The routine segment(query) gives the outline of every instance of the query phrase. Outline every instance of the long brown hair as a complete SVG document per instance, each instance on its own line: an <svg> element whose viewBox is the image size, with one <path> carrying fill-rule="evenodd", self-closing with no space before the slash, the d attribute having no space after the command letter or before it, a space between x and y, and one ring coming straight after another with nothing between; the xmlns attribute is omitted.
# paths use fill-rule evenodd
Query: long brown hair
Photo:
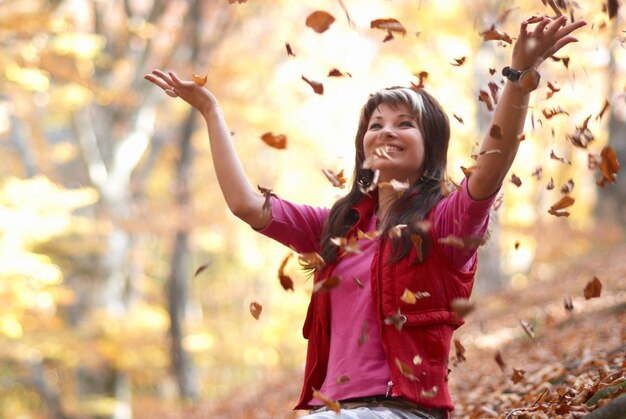
<svg viewBox="0 0 626 419"><path fill-rule="evenodd" d="M424 139L425 153L421 177L406 190L392 205L386 218L381 221L382 231L386 236L395 225L406 224L407 228L401 229L401 236L393 239L394 256L389 262L394 262L408 255L412 247L411 234L419 234L422 238L423 247L422 252L425 257L431 247L428 234L416 225L417 221L425 219L429 212L443 197L440 184L445 181L448 143L450 135L449 119L439 102L425 90L402 87L393 87L380 90L371 95L361 111L359 123L355 139L355 167L350 191L333 205L323 231L320 244L320 254L327 264L334 263L337 258L337 247L329 240L334 237L343 237L357 220L357 213L351 209L364 195L362 190L372 183L374 175L373 171L362 167L365 159L363 141L372 114L381 103L395 108L403 104L408 107L415 119Z"/></svg>

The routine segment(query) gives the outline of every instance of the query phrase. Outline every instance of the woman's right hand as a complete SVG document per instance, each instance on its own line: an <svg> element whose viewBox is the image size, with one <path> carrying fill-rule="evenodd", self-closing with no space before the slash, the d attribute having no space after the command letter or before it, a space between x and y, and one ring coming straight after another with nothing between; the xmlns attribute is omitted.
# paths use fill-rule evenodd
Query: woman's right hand
<svg viewBox="0 0 626 419"><path fill-rule="evenodd" d="M204 115L208 112L218 107L218 102L214 95L207 89L194 81L181 79L173 72L166 73L160 70L156 69L149 74L145 74L144 78L164 90L167 95L174 98L179 97L184 100L199 111Z"/></svg>

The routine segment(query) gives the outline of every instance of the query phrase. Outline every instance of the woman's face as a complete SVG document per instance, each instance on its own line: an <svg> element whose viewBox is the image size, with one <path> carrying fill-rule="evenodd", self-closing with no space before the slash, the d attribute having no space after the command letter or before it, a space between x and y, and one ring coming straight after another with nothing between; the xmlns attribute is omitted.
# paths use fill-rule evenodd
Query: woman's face
<svg viewBox="0 0 626 419"><path fill-rule="evenodd" d="M364 152L366 161L371 161L370 170L380 170L379 182L388 182L394 179L401 182L415 183L421 174L425 154L424 141L416 120L407 105L403 104L393 107L383 103L372 114L363 139ZM384 150L383 157L376 157L372 159L377 149Z"/></svg>

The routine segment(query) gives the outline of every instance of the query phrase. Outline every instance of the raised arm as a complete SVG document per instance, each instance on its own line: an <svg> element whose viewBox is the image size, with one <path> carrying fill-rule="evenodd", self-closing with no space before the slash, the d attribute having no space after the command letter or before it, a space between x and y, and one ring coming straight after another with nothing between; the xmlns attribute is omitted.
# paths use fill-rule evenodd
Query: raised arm
<svg viewBox="0 0 626 419"><path fill-rule="evenodd" d="M477 200L484 199L494 194L500 187L516 156L524 126L530 94L524 87L524 83L514 82L508 80L496 107L491 123L490 128L481 145L481 151L500 149L501 153L489 153L479 154L476 166L468 181L468 189L472 197ZM561 16L555 19L545 18L538 22L534 30L528 31L528 21L522 22L519 35L513 48L511 68L520 71L538 68L543 61L554 54L565 45L578 40L570 33L587 24L583 21L567 24L567 16Z"/></svg>
<svg viewBox="0 0 626 419"><path fill-rule="evenodd" d="M214 95L207 89L193 81L181 80L173 72L165 73L159 70L155 70L150 74L146 74L144 78L163 89L167 95L174 98L179 97L198 110L204 118L206 122L215 171L222 193L229 208L233 214L247 223L254 228L260 229L268 225L271 220L271 212L262 208L265 198L254 189L248 180L232 142L230 133L218 102Z"/></svg>

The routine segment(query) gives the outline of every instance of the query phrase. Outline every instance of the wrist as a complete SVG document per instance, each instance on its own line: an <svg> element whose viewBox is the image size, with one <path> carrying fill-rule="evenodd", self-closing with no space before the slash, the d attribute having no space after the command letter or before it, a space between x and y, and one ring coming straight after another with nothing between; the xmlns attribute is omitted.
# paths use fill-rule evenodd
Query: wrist
<svg viewBox="0 0 626 419"><path fill-rule="evenodd" d="M532 66L525 69L516 69L508 66L503 68L502 73L507 79L515 83L519 89L521 91L526 94L532 92L537 88L541 78L540 73Z"/></svg>

